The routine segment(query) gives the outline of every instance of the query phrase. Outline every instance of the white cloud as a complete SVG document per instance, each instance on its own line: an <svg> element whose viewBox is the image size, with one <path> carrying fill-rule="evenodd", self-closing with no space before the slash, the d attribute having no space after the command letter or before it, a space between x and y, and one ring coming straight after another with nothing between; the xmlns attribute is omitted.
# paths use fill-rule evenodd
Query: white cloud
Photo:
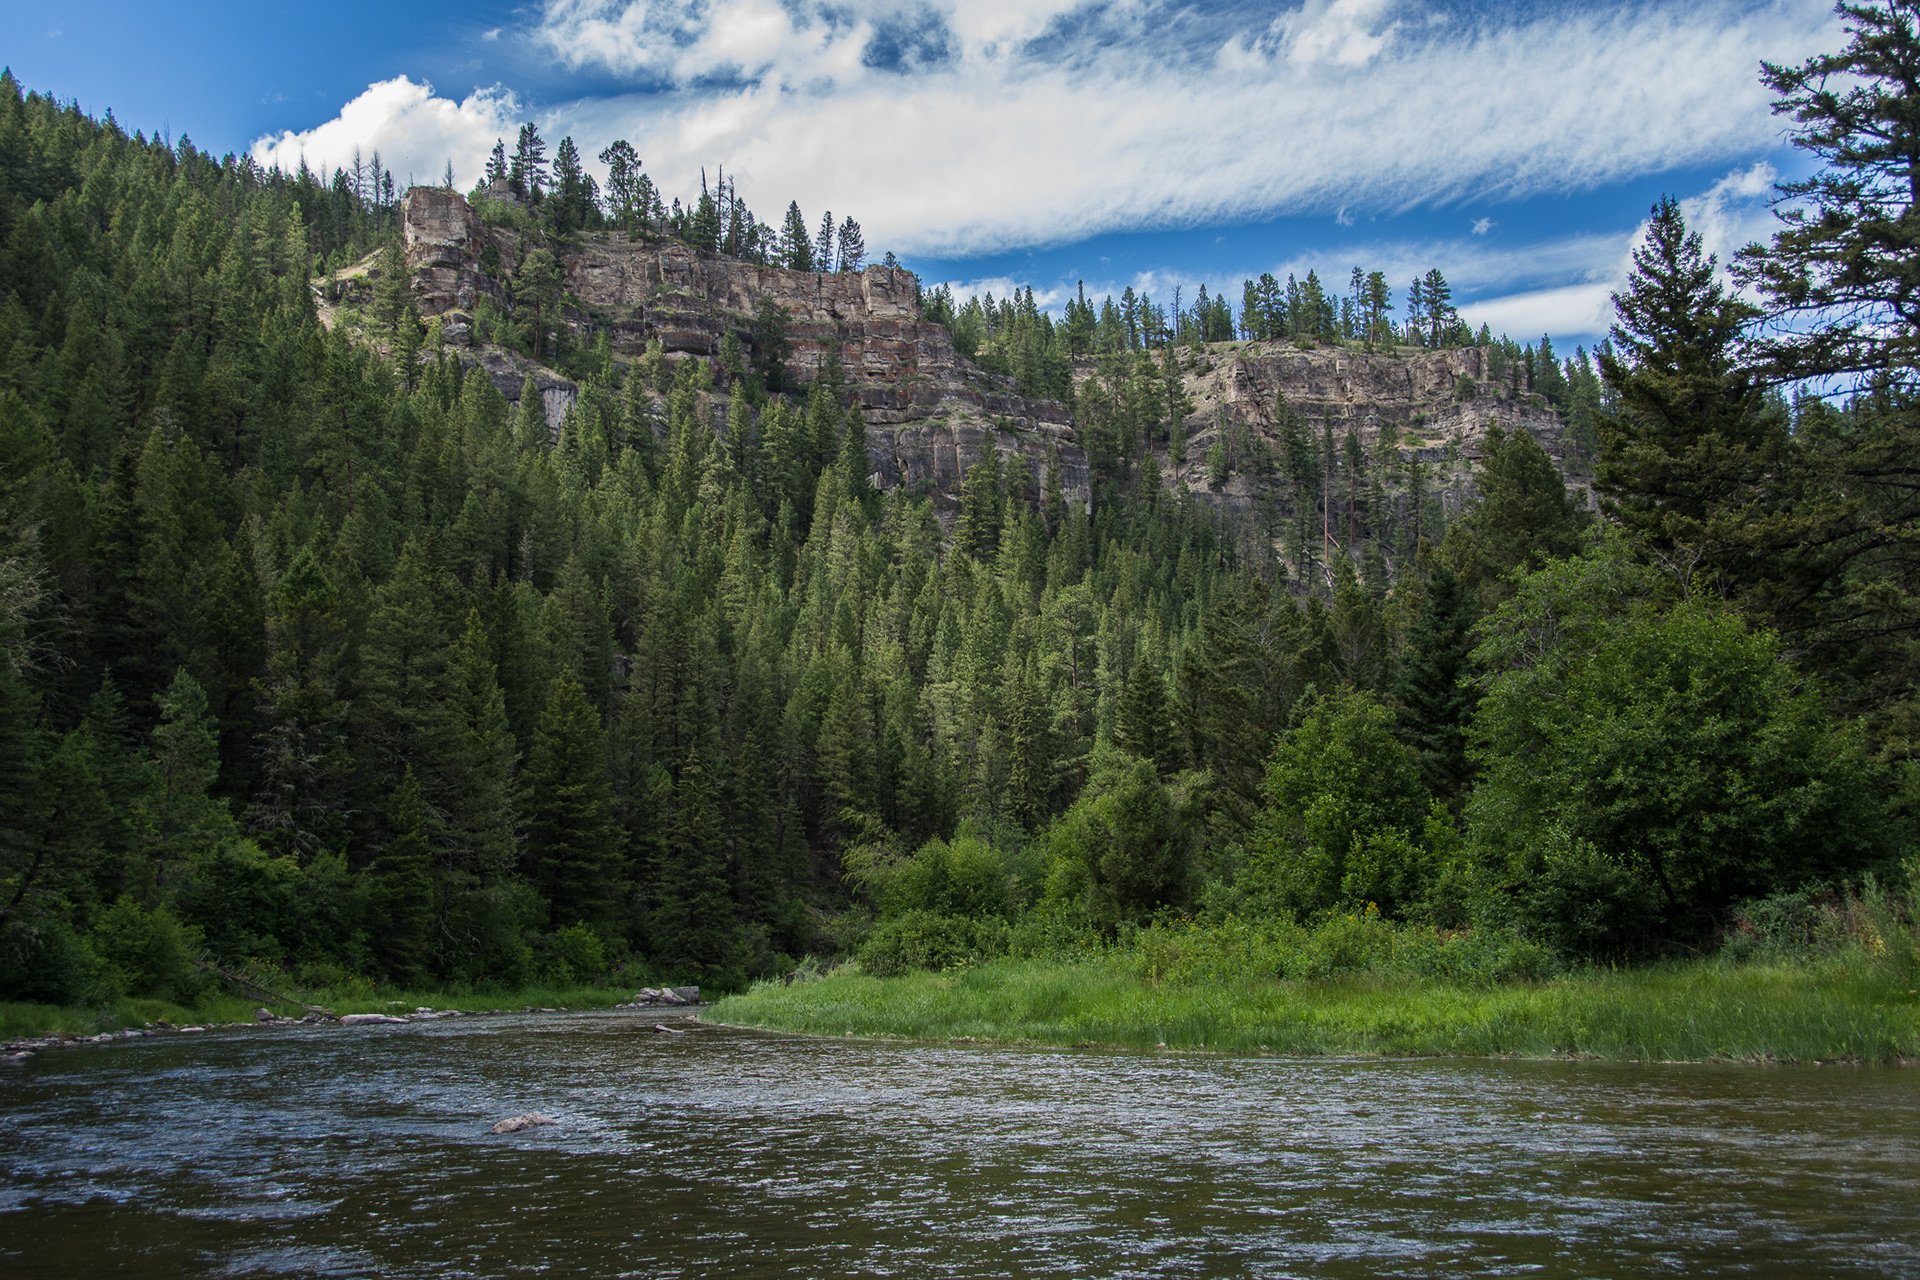
<svg viewBox="0 0 1920 1280"><path fill-rule="evenodd" d="M962 281L926 282L922 286L928 290L943 286L950 290L957 304L963 305L967 299L977 297L983 299L990 294L997 302L1009 298L1029 287L1034 288L1036 306L1044 311L1056 309L1064 305L1071 295L1073 290L1062 287L1043 287L1035 282L1004 275Z"/></svg>
<svg viewBox="0 0 1920 1280"><path fill-rule="evenodd" d="M1733 255L1750 242L1765 238L1777 224L1769 203L1779 175L1772 165L1762 160L1748 168L1727 174L1707 191L1680 201L1681 211L1689 229L1701 235L1704 248L1725 266Z"/></svg>
<svg viewBox="0 0 1920 1280"><path fill-rule="evenodd" d="M696 190L700 171L724 164L748 201L772 222L789 199L858 216L872 245L911 254L952 256L1063 242L1110 230L1184 226L1281 214L1344 216L1437 204L1576 192L1635 176L1774 149L1780 137L1754 70L1759 58L1788 62L1837 41L1825 0L1707 0L1685 7L1649 3L1501 18L1445 16L1421 0L1319 0L1230 31L1235 16L1153 0L1086 6L1075 0L850 0L814 7L788 0L546 0L527 37L562 69L615 75L633 91L559 104L538 119L549 138L571 131L589 157L619 136L632 140L669 194ZM437 174L448 155L469 178L494 138L518 124L504 90L479 90L458 104L404 78L374 86L318 129L258 141L255 156L341 163L354 146L379 147L394 169Z"/></svg>
<svg viewBox="0 0 1920 1280"><path fill-rule="evenodd" d="M1397 5L1391 0L1312 0L1296 15L1288 15L1276 20L1275 28L1287 37L1287 60L1297 65L1328 63L1343 67L1362 67L1380 54L1395 33L1398 23L1380 23L1383 16Z"/></svg>
<svg viewBox="0 0 1920 1280"><path fill-rule="evenodd" d="M1610 281L1536 290L1460 307L1463 318L1476 327L1485 323L1495 335L1504 334L1524 343L1541 334L1584 335L1603 333L1613 320L1611 297L1620 284Z"/></svg>
<svg viewBox="0 0 1920 1280"><path fill-rule="evenodd" d="M1490 217L1481 217L1473 222L1471 226L1471 234L1478 236L1485 236L1495 224Z"/></svg>
<svg viewBox="0 0 1920 1280"><path fill-rule="evenodd" d="M837 23L775 0L720 0L696 9L649 0L552 0L535 37L564 66L608 69L646 85L648 91L578 103L556 113L595 151L617 135L631 139L668 190L691 190L701 167L725 162L751 203L776 210L789 199L854 211L874 243L916 254L983 253L1126 228L1178 226L1280 213L1324 213L1565 192L1778 145L1778 132L1753 69L1760 58L1790 61L1833 40L1824 0L1712 0L1683 9L1636 6L1567 11L1521 21L1436 22L1417 0L1316 0L1260 30L1232 35L1190 59L1170 36L1156 43L1151 14L1139 6L1115 6L1123 39L1088 39L1040 54L1027 44L1068 6L964 5L944 17L945 61L904 76L867 65L872 40L898 6L854 0Z"/></svg>
<svg viewBox="0 0 1920 1280"><path fill-rule="evenodd" d="M1537 262L1555 255L1588 258L1590 281L1525 291L1461 306L1461 313L1474 325L1485 323L1496 333L1592 335L1604 333L1616 320L1611 295L1624 287L1633 269L1632 251L1644 242L1649 223L1643 221L1632 233L1614 237L1588 237L1541 246L1533 252ZM1723 271L1731 255L1750 242L1765 240L1778 226L1769 204L1778 175L1771 164L1761 162L1725 175L1705 191L1679 201L1688 230L1699 233L1706 251L1717 256Z"/></svg>
<svg viewBox="0 0 1920 1280"><path fill-rule="evenodd" d="M461 183L476 181L496 137L511 137L517 129L520 107L513 95L502 88L477 89L461 102L435 96L431 85L402 77L374 84L343 107L336 118L310 130L264 136L253 143L250 151L257 162L291 171L303 162L323 174L349 165L356 147L367 158L378 149L384 166L402 178L411 173L426 181L436 181L450 159Z"/></svg>

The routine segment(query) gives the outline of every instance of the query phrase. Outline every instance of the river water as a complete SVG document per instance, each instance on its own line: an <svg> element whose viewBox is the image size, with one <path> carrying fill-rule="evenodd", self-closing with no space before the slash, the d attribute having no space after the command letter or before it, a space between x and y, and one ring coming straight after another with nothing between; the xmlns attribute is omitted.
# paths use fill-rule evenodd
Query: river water
<svg viewBox="0 0 1920 1280"><path fill-rule="evenodd" d="M1253 1059L806 1040L710 1027L675 1037L650 1030L659 1016L620 1012L492 1017L374 1027L212 1031L50 1052L0 1072L0 1273L10 1277L101 1275L1173 1276L1627 1274L1920 1275L1920 1071L1538 1062ZM534 1110L559 1124L494 1136L495 1120Z"/></svg>

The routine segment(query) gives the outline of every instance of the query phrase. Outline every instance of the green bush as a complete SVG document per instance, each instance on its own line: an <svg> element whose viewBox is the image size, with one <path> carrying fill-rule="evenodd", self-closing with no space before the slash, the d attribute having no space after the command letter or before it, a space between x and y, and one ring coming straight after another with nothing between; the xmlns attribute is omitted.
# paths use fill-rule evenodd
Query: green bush
<svg viewBox="0 0 1920 1280"><path fill-rule="evenodd" d="M1116 753L1102 760L1082 797L1049 829L1045 840L1049 858L1047 898L1057 905L1083 911L1095 925L1109 930L1121 923L1142 920L1158 909L1185 904L1190 897L1190 854L1196 823L1180 799L1159 777L1152 762Z"/></svg>
<svg viewBox="0 0 1920 1280"><path fill-rule="evenodd" d="M543 976L555 985L564 986L580 981L603 977L609 969L604 944L594 930L584 924L577 923L555 932L547 942Z"/></svg>
<svg viewBox="0 0 1920 1280"><path fill-rule="evenodd" d="M1696 942L1711 934L1733 903L1814 881L1855 875L1886 855L1890 836L1882 802L1888 779L1865 751L1858 724L1836 725L1820 692L1783 659L1779 640L1712 604L1666 600L1663 582L1614 540L1585 560L1555 563L1521 581L1516 595L1484 622L1476 660L1489 673L1471 738L1482 777L1466 807L1471 843L1488 865L1501 868L1511 893L1548 940L1577 954L1638 952L1665 941Z"/></svg>
<svg viewBox="0 0 1920 1280"><path fill-rule="evenodd" d="M62 1006L115 997L119 993L112 989L112 976L86 939L60 919L13 920L0 927L0 999Z"/></svg>
<svg viewBox="0 0 1920 1280"><path fill-rule="evenodd" d="M1329 910L1363 910L1371 903L1389 915L1401 915L1424 898L1435 868L1423 843L1429 816L1429 801L1412 758L1395 733L1395 715L1375 694L1343 688L1315 702L1295 727L1280 739L1269 764L1263 789L1265 804L1256 821L1247 878L1249 893L1272 909L1302 916Z"/></svg>
<svg viewBox="0 0 1920 1280"><path fill-rule="evenodd" d="M867 973L885 977L920 970L944 970L1004 955L1009 948L1010 932L1006 922L997 918L977 919L916 909L879 921L856 956Z"/></svg>
<svg viewBox="0 0 1920 1280"><path fill-rule="evenodd" d="M1005 860L993 846L965 832L950 843L937 838L927 842L910 858L896 865L881 894L882 911L888 914L915 912L968 917L1005 916L1012 906Z"/></svg>
<svg viewBox="0 0 1920 1280"><path fill-rule="evenodd" d="M110 966L114 986L127 995L164 1000L190 1005L206 990L207 976L192 962L202 943L197 931L183 924L164 906L149 910L127 895L121 895L95 926L91 939L94 951Z"/></svg>

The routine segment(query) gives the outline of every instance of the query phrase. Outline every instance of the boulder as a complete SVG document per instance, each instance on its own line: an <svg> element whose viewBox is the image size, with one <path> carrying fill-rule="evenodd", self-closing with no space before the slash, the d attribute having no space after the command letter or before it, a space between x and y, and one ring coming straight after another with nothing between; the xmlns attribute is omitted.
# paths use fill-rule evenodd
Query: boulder
<svg viewBox="0 0 1920 1280"><path fill-rule="evenodd" d="M685 1003L696 1004L700 1002L700 989L697 985L671 988L672 993Z"/></svg>
<svg viewBox="0 0 1920 1280"><path fill-rule="evenodd" d="M254 1014L256 1022L263 1023L270 1023L276 1020L274 1014L267 1008L262 1007L256 1009Z"/></svg>
<svg viewBox="0 0 1920 1280"><path fill-rule="evenodd" d="M516 1132L528 1128L557 1125L557 1121L541 1113L527 1113L503 1119L492 1126L491 1133L502 1134Z"/></svg>
<svg viewBox="0 0 1920 1280"><path fill-rule="evenodd" d="M391 1015L371 1013L343 1015L339 1020L340 1025L345 1026L367 1025L391 1023L404 1023L406 1019Z"/></svg>

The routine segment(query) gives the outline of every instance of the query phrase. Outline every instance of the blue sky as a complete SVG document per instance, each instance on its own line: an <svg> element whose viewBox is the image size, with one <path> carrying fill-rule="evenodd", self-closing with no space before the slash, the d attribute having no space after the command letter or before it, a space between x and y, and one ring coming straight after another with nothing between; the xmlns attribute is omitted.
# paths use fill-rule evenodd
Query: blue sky
<svg viewBox="0 0 1920 1280"><path fill-rule="evenodd" d="M816 222L824 209L859 218L875 256L891 247L926 279L997 292L1025 283L1056 306L1081 279L1095 295L1134 285L1163 301L1205 283L1235 299L1247 275L1315 270L1337 288L1353 265L1386 271L1398 290L1432 265L1445 271L1468 318L1518 337L1592 343L1649 204L1672 192L1721 255L1768 230L1770 183L1797 168L1755 75L1759 59L1792 62L1843 40L1825 0L1701 0L1615 4L1362 0L1189 4L1152 0L530 0L526 3L333 3L323 10L251 4L24 4L0 2L5 58L23 83L216 151L250 151L265 162L335 164L376 147L400 179L436 180L448 160L469 185L494 140L532 118L551 141L570 132L589 156L618 136L632 140L669 194L697 190L700 169L725 165L760 216L775 223L791 198Z"/></svg>

